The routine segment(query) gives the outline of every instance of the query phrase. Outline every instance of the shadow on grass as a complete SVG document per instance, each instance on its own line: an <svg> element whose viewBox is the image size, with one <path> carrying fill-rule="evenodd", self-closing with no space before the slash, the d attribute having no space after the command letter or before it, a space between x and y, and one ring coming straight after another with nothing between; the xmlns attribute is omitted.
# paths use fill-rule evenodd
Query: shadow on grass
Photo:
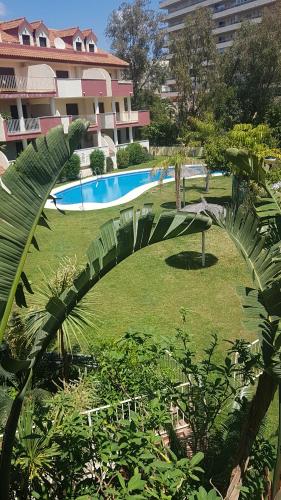
<svg viewBox="0 0 281 500"><path fill-rule="evenodd" d="M223 205L231 204L231 197L229 196L209 196L206 192L206 196L204 196L204 197L208 203ZM176 205L175 201L168 201L170 202L165 202L161 204L161 208L168 209L172 210L176 209ZM189 203L195 204L193 203L199 203L201 202L201 198L197 198L199 199L193 199L190 202L186 201L186 205L187 207Z"/></svg>
<svg viewBox="0 0 281 500"><path fill-rule="evenodd" d="M178 269L193 270L202 269L202 254L199 252L191 251L181 252L181 253L170 256L165 260L166 264L170 266ZM211 267L219 261L215 255L209 253L205 253L205 268Z"/></svg>

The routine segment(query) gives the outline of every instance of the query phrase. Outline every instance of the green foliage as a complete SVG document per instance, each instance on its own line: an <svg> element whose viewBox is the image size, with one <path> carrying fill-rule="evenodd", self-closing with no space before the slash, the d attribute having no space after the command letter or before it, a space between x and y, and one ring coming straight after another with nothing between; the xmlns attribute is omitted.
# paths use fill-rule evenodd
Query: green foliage
<svg viewBox="0 0 281 500"><path fill-rule="evenodd" d="M164 40L165 36L162 27L162 16L150 8L150 2L147 0L135 0L132 2L123 2L119 8L113 11L109 18L106 30L106 34L110 38L112 51L118 56L129 63L129 67L127 71L128 78L133 81L134 104L142 100L142 96L146 93L146 89L149 83L150 93L160 88L161 84L164 83L165 73L165 65L162 64L165 57L164 46Z"/></svg>
<svg viewBox="0 0 281 500"><path fill-rule="evenodd" d="M99 149L93 151L90 155L90 167L93 173L93 175L100 175L104 173L105 160L105 156L103 151Z"/></svg>
<svg viewBox="0 0 281 500"><path fill-rule="evenodd" d="M113 161L111 157L107 157L106 160L106 171L107 173L111 173L113 170L114 166Z"/></svg>
<svg viewBox="0 0 281 500"><path fill-rule="evenodd" d="M210 141L206 143L204 148L205 154L204 153L205 160L208 170L212 171L219 170L225 172L230 172L231 168L231 164L228 159L226 153L227 149L229 148L231 143L227 135L220 135L213 137Z"/></svg>
<svg viewBox="0 0 281 500"><path fill-rule="evenodd" d="M269 106L266 112L265 119L266 123L269 125L272 130L273 137L276 139L278 148L281 148L281 100L280 98L272 101Z"/></svg>
<svg viewBox="0 0 281 500"><path fill-rule="evenodd" d="M169 119L165 121L157 122L152 122L150 126L145 127L143 132L143 136L147 138L152 146L174 146L177 142L179 131L177 124Z"/></svg>
<svg viewBox="0 0 281 500"><path fill-rule="evenodd" d="M70 125L68 136L64 134L62 127L58 127L51 130L46 137L41 137L36 140L36 145L30 144L19 157L6 171L2 177L2 183L0 187L0 237L2 244L0 251L0 286L1 290L0 307L0 340L2 339L9 317L15 297L18 304L22 306L26 304L24 290L31 292L31 288L27 278L23 272L23 268L28 254L29 248L31 244L37 245L34 235L38 224L48 227L45 215L41 215L51 190L54 186L66 162L72 154L85 130L85 125L80 119ZM9 248L7 253L7 244Z"/></svg>
<svg viewBox="0 0 281 500"><path fill-rule="evenodd" d="M261 436L260 435L255 442L252 450L249 465L241 492L241 498L244 500L254 498L262 498L265 494L265 498L270 492L270 481L269 472L273 468L276 456L276 453L273 445Z"/></svg>
<svg viewBox="0 0 281 500"><path fill-rule="evenodd" d="M128 145L126 149L128 153L129 157L129 164L132 165L137 165L149 160L150 158L149 154L148 154L147 150L138 143L132 143Z"/></svg>
<svg viewBox="0 0 281 500"><path fill-rule="evenodd" d="M112 343L108 346L103 346L99 353L95 352L98 364L98 370L94 377L98 380L97 395L101 398L100 403L103 404L105 400L113 401L136 396L140 394L152 394L159 390L167 391L169 387L168 381L164 374L159 367L159 359L164 357L165 353L165 349L155 343L151 335L135 332L128 332L122 338L112 345Z"/></svg>
<svg viewBox="0 0 281 500"><path fill-rule="evenodd" d="M179 31L173 38L172 42L171 51L173 55L171 71L176 80L177 86L179 93L179 117L181 125L185 125L187 116L190 115L199 115L207 108L210 94L209 89L213 87L214 81L216 74L216 66L217 52L214 38L212 33L213 25L212 14L208 8L198 8L186 21L184 29Z"/></svg>
<svg viewBox="0 0 281 500"><path fill-rule="evenodd" d="M261 123L264 119L265 113L273 98L280 83L281 74L280 53L280 36L279 36L281 13L280 6L278 2L274 8L265 10L261 24L245 22L237 33L233 45L222 55L219 68L220 77L219 88L216 95L221 94L220 107L224 114L223 121L227 121L254 123ZM240 116L237 121L237 112Z"/></svg>
<svg viewBox="0 0 281 500"><path fill-rule="evenodd" d="M129 152L128 154L127 148L122 148L117 151L117 166L119 169L126 168L129 166Z"/></svg>
<svg viewBox="0 0 281 500"><path fill-rule="evenodd" d="M60 177L60 181L69 180L69 181L74 180L75 180L79 177L80 169L80 158L77 154L73 154L70 158L66 163L61 173Z"/></svg>

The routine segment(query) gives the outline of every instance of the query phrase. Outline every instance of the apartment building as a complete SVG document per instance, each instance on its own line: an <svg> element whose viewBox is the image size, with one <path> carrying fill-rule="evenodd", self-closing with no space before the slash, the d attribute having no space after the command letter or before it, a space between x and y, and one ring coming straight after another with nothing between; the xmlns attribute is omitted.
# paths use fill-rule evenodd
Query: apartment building
<svg viewBox="0 0 281 500"><path fill-rule="evenodd" d="M234 35L241 26L242 22L249 21L257 23L261 22L264 8L272 6L277 0L179 0L164 0L160 2L160 8L165 10L166 31L168 36L183 29L185 24L186 18L193 13L195 9L202 7L207 7L211 9L214 22L214 26L213 33L215 38L218 51L222 52L233 43ZM163 89L163 97L169 97L173 99L177 97L176 84L174 80L168 80Z"/></svg>
<svg viewBox="0 0 281 500"><path fill-rule="evenodd" d="M96 34L90 29L81 30L77 27L60 30L50 29L41 21L30 22L23 18L0 23L0 142L5 144L4 153L0 153L0 166L5 167L7 160L11 161L35 138L57 125L62 125L66 134L70 123L78 117L87 119L90 123L87 134L77 151L80 157L82 166L88 166L90 153L96 148L102 148L106 156L110 156L116 166L116 153L118 148L137 139L139 135L139 129L150 122L149 111L132 111L131 104L133 93L133 83L123 79L123 73L128 64L124 61L98 48Z"/></svg>

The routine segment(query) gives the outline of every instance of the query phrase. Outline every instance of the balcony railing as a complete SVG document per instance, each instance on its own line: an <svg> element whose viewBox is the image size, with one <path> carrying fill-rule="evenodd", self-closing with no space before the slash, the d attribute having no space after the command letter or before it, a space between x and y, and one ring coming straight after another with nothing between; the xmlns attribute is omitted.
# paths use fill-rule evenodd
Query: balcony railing
<svg viewBox="0 0 281 500"><path fill-rule="evenodd" d="M40 122L40 118L29 118L25 119L11 119L7 120L7 130L9 135L16 134L26 133L31 132L39 132L41 131Z"/></svg>
<svg viewBox="0 0 281 500"><path fill-rule="evenodd" d="M97 116L94 114L90 115L72 115L72 121L79 119L82 119L87 121L90 122L90 126L93 125L97 125Z"/></svg>
<svg viewBox="0 0 281 500"><path fill-rule="evenodd" d="M36 92L40 93L47 92L55 92L55 82L54 78L34 77L27 77L11 75L0 75L0 92Z"/></svg>
<svg viewBox="0 0 281 500"><path fill-rule="evenodd" d="M129 112L128 111L124 112L116 113L116 123L124 123L137 122L138 120L138 111L133 111Z"/></svg>

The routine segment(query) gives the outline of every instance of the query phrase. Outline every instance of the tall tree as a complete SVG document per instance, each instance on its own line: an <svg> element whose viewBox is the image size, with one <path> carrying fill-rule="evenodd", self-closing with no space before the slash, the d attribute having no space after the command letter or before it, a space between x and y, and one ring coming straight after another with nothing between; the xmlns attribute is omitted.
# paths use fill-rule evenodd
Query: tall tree
<svg viewBox="0 0 281 500"><path fill-rule="evenodd" d="M179 93L179 110L181 121L184 122L188 114L199 115L201 111L206 109L210 94L209 90L212 88L216 72L216 66L217 52L214 38L212 34L213 23L211 12L208 8L201 8L196 10L192 16L188 16L184 28L179 34L175 35L171 43L171 47L173 55L172 61L171 70L176 80Z"/></svg>
<svg viewBox="0 0 281 500"><path fill-rule="evenodd" d="M281 39L280 35L281 13L281 7L278 1L275 7L265 11L263 19L260 24L246 23L241 27L231 48L224 53L221 69L222 74L219 92L220 96L224 96L229 104L229 91L232 97L232 102L236 101L236 110L239 110L239 120L245 123L258 122L263 122L266 111L281 82ZM228 110L225 108L227 115L230 111L227 103ZM224 87L225 92L221 92ZM222 106L221 101L218 105Z"/></svg>
<svg viewBox="0 0 281 500"><path fill-rule="evenodd" d="M128 75L133 82L135 104L141 99L143 93L149 89L152 92L159 88L164 81L166 69L164 61L164 41L165 35L161 27L162 16L150 8L150 0L135 0L132 2L123 2L119 8L113 11L109 18L106 30L106 34L111 40L111 48L115 54L128 62L129 66Z"/></svg>

